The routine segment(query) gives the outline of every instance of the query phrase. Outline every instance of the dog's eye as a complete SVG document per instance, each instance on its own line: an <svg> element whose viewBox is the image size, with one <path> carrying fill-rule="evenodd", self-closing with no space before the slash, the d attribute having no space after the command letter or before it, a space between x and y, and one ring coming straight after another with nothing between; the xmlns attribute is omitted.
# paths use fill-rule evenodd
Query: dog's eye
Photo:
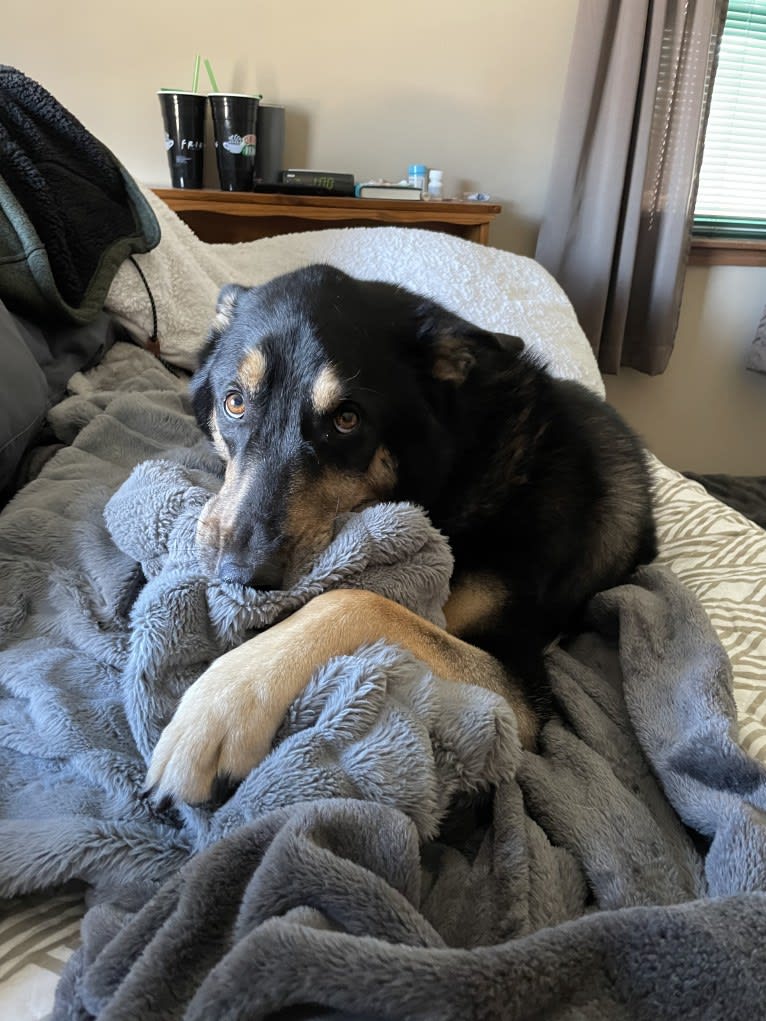
<svg viewBox="0 0 766 1021"><path fill-rule="evenodd" d="M360 421L360 417L357 411L351 407L341 407L334 415L333 422L335 429L342 434L346 434L354 431L358 426Z"/></svg>
<svg viewBox="0 0 766 1021"><path fill-rule="evenodd" d="M224 408L225 412L230 418L237 419L241 418L245 412L245 401L243 395L237 391L230 391L226 396L224 400Z"/></svg>

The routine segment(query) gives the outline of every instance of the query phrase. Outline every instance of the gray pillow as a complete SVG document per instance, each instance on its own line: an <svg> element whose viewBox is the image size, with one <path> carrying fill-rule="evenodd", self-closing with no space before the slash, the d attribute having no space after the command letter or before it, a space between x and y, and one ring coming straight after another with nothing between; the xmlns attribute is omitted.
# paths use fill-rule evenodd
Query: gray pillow
<svg viewBox="0 0 766 1021"><path fill-rule="evenodd" d="M0 492L9 488L22 457L41 426L48 406L48 384L45 376L24 339L21 326L0 301Z"/></svg>
<svg viewBox="0 0 766 1021"><path fill-rule="evenodd" d="M85 326L57 326L35 323L14 314L0 300L0 499L10 495L21 459L37 438L48 408L64 397L68 380L76 372L97 363L117 338L120 329L117 323L102 310Z"/></svg>

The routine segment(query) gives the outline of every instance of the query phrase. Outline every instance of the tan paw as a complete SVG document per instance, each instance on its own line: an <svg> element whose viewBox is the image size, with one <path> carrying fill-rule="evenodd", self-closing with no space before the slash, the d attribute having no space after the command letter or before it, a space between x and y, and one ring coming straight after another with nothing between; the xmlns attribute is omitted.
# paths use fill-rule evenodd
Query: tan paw
<svg viewBox="0 0 766 1021"><path fill-rule="evenodd" d="M146 779L146 788L159 803L172 799L196 804L208 799L217 777L239 780L245 777L269 752L274 735L283 717L283 710L258 697L262 687L248 678L236 678L227 667L227 657L221 657L185 693L172 719L163 731L152 756Z"/></svg>

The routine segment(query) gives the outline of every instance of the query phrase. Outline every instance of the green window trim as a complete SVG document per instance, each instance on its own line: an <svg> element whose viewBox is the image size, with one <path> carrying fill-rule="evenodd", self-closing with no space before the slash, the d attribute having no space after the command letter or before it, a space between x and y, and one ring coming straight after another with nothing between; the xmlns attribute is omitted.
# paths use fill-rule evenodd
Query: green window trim
<svg viewBox="0 0 766 1021"><path fill-rule="evenodd" d="M762 239L766 241L766 219L746 218L737 219L721 217L694 215L693 233L694 237L704 237L719 238L724 237L746 239Z"/></svg>

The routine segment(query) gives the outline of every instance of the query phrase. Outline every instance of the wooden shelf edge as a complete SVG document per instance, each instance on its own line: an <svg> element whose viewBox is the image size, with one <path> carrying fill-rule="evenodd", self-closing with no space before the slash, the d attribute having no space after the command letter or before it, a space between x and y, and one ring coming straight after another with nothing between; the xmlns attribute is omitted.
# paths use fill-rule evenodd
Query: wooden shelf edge
<svg viewBox="0 0 766 1021"><path fill-rule="evenodd" d="M234 243L325 226L400 226L444 231L481 244L488 244L490 224L502 210L502 205L488 202L378 200L343 196L304 196L259 192L224 192L213 189L178 189L156 188L152 191L182 218L202 240L214 243Z"/></svg>
<svg viewBox="0 0 766 1021"><path fill-rule="evenodd" d="M766 267L766 239L744 239L693 237L689 256L688 265L697 266L732 265L754 267Z"/></svg>
<svg viewBox="0 0 766 1021"><path fill-rule="evenodd" d="M382 209L403 212L409 210L420 215L437 214L469 215L478 219L491 219L500 213L502 208L499 204L488 202L435 201L405 202L394 200L365 199L348 196L317 195L313 196L297 196L281 193L251 192L224 192L210 189L152 188L153 192L175 210L213 211L224 214L241 215L246 211L256 216L262 208L289 207L328 209L333 208L348 210Z"/></svg>

